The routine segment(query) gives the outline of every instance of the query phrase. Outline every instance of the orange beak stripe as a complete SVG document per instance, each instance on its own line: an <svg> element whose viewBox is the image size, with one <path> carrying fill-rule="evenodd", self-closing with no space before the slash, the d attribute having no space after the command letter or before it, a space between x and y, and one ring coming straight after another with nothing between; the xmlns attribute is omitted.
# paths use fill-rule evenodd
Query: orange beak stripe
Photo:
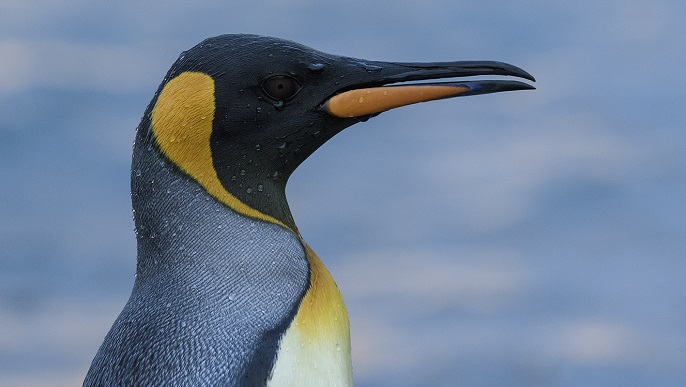
<svg viewBox="0 0 686 387"><path fill-rule="evenodd" d="M408 85L406 86L392 86L367 88L351 90L334 96L327 101L323 107L327 113L340 118L347 118L358 117L383 112L390 109L417 103L458 96L471 90L464 86L432 85Z"/></svg>

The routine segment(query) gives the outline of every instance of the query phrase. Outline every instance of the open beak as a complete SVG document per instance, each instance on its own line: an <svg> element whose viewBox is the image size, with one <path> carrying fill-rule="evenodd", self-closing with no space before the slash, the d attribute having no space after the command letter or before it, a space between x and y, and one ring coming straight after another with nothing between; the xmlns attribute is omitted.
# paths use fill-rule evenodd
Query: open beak
<svg viewBox="0 0 686 387"><path fill-rule="evenodd" d="M531 85L519 81L503 80L476 80L456 82L438 82L392 85L394 83L412 81L471 76L494 75L513 76L535 81L534 77L522 69L505 63L488 61L459 61L455 62L419 63L396 63L374 62L374 67L380 69L379 79L368 80L362 84L349 86L327 100L322 104L321 109L334 117L349 118L373 115L395 108L416 103L461 96L484 94L506 91L534 89Z"/></svg>

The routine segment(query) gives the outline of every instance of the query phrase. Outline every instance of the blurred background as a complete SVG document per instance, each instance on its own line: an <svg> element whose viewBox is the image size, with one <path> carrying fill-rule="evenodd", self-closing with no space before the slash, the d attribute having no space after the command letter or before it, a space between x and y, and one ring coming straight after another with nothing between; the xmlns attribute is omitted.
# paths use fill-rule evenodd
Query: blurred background
<svg viewBox="0 0 686 387"><path fill-rule="evenodd" d="M518 65L537 77L536 90L438 101L395 110L346 130L317 151L292 177L287 191L294 215L304 237L327 265L344 295L351 317L355 379L357 386L686 386L686 76L686 2L679 0L573 1L404 1L390 2L301 0L254 2L214 1L1 1L0 6L0 376L0 386L79 386L103 338L129 296L135 269L135 244L129 194L129 167L134 130L160 81L179 53L211 35L245 32L284 37L335 54L389 61L498 60Z"/></svg>

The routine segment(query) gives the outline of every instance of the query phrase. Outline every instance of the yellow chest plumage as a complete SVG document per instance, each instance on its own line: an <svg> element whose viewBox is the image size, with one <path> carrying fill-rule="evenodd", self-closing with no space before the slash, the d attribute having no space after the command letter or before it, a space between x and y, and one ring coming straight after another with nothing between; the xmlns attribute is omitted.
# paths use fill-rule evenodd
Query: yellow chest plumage
<svg viewBox="0 0 686 387"><path fill-rule="evenodd" d="M342 297L334 281L325 267L309 246L305 245L306 252L310 267L310 287L303 299L297 314L281 340L275 365L268 386L352 386L352 370L349 325L347 313Z"/></svg>

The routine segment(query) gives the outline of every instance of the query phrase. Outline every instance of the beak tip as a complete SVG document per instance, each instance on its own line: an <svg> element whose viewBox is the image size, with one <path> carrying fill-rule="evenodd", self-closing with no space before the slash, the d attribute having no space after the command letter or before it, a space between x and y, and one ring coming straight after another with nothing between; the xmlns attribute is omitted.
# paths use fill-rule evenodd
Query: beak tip
<svg viewBox="0 0 686 387"><path fill-rule="evenodd" d="M509 91L528 90L532 90L537 89L533 86L524 82L509 80L500 80L496 81L477 81L469 82L468 85L470 92L464 95L473 95L486 94Z"/></svg>
<svg viewBox="0 0 686 387"><path fill-rule="evenodd" d="M526 71L518 67L514 66L512 66L512 74L507 75L511 75L526 79L533 82L536 82L536 79L530 74Z"/></svg>

